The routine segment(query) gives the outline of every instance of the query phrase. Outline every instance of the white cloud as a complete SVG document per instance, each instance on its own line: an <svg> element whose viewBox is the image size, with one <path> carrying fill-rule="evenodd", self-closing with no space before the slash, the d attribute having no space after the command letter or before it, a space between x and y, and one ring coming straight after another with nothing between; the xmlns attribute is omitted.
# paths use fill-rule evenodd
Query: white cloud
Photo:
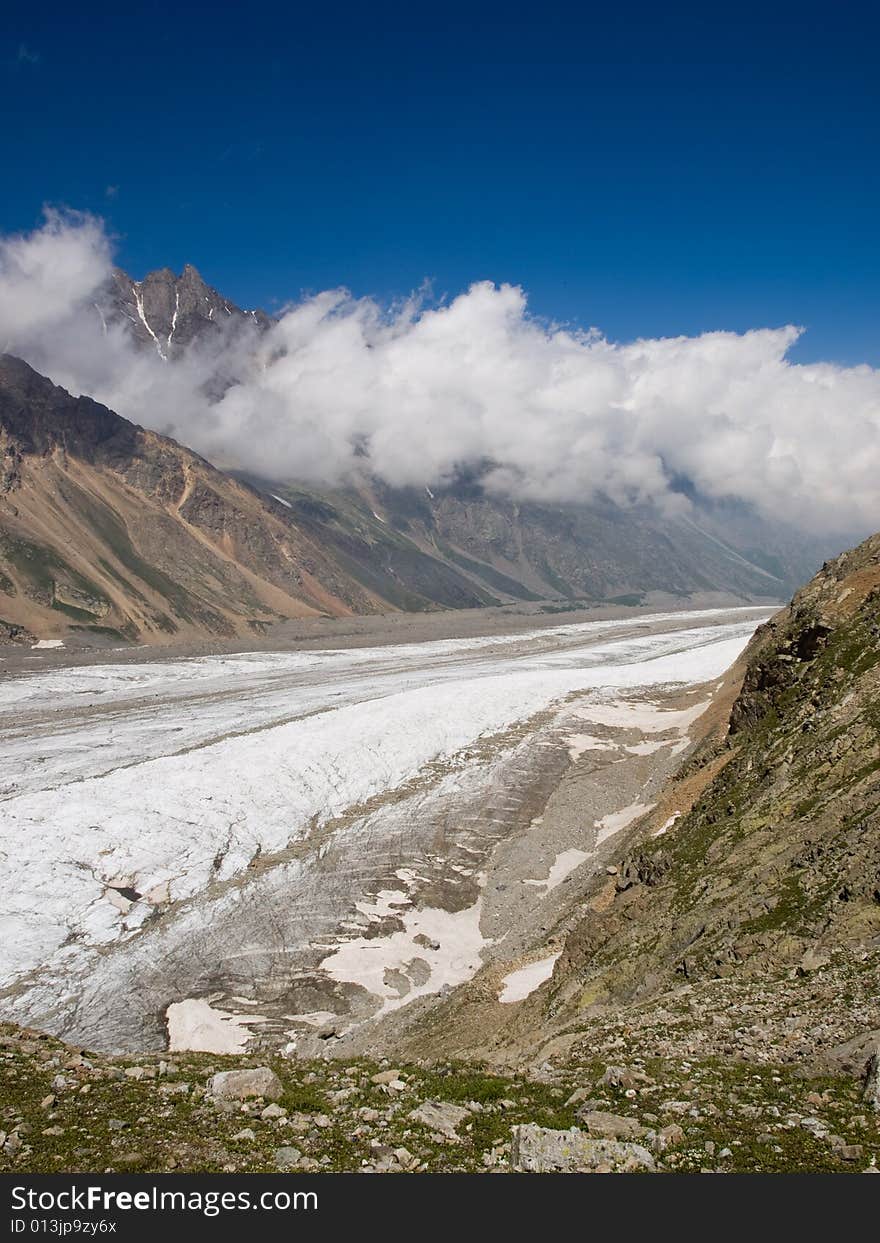
<svg viewBox="0 0 880 1243"><path fill-rule="evenodd" d="M785 357L800 331L792 327L611 344L600 335L547 326L529 316L524 291L509 285L476 284L447 304L432 307L413 300L390 310L341 290L324 292L290 307L256 346L253 334L223 341L223 371L242 380L212 405L201 388L218 363L214 354L192 352L183 363L166 364L153 352L136 350L121 327L105 331L93 306L110 271L111 248L99 221L50 213L40 231L0 241L0 342L73 391L89 393L135 421L169 432L208 456L268 474L336 484L365 466L393 485L442 484L463 464L489 462L488 487L518 498L579 501L601 491L619 501L682 505L669 480L683 475L708 497L735 497L816 531L853 531L880 528L880 374L867 366L795 365Z"/></svg>
<svg viewBox="0 0 880 1243"><path fill-rule="evenodd" d="M83 303L105 278L110 266L110 245L100 222L91 216L58 212L47 208L43 227L27 235L12 235L0 239L0 340L36 340L67 324Z"/></svg>

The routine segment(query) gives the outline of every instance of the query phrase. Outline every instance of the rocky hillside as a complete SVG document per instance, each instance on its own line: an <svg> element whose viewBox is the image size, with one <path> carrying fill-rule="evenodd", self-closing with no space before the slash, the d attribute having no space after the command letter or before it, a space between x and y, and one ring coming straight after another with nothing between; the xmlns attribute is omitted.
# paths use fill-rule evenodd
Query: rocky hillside
<svg viewBox="0 0 880 1243"><path fill-rule="evenodd" d="M329 495L227 475L173 440L136 426L86 397L73 397L15 358L0 358L0 634L7 639L49 639L74 634L88 640L160 642L208 634L226 638L263 632L275 621L307 615L475 607L515 600L588 598L638 604L646 593L617 591L637 583L662 590L657 602L685 598L691 590L723 588L725 574L704 578L690 568L684 547L673 556L670 543L630 515L607 519L622 532L616 561L600 519L521 512L516 507L442 494L417 507L410 496L370 487ZM563 539L547 536L547 522L569 532ZM735 581L747 599L750 572ZM548 567L565 559L567 580ZM779 579L758 576L770 595Z"/></svg>
<svg viewBox="0 0 880 1243"><path fill-rule="evenodd" d="M748 650L742 689L732 709L728 736L691 760L690 774L713 777L690 810L660 844L650 843L622 862L607 909L588 913L571 935L559 976L556 1006L574 999L634 1001L685 981L695 984L734 977L759 980L780 969L814 975L843 960L868 981L880 964L880 605L880 535L825 566L785 609L759 630Z"/></svg>
<svg viewBox="0 0 880 1243"><path fill-rule="evenodd" d="M220 471L175 441L134 425L87 397L74 397L8 354L0 363L0 638L53 638L74 633L84 638L161 642L198 635L228 637L263 633L274 621L310 615L476 607L497 602L497 595L455 566L432 556L361 509L351 509L339 523L326 522L333 508L323 501L296 504Z"/></svg>
<svg viewBox="0 0 880 1243"><path fill-rule="evenodd" d="M698 597L704 604L780 600L821 561L817 544L768 527L752 515L703 511L698 518L671 520L648 508L628 510L601 500L579 505L521 504L485 493L476 479L463 480L437 490L391 489L368 477L346 490L318 491L288 480L272 481L241 475L264 493L283 497L291 506L297 521L344 562L363 584L409 609L408 600L437 592L440 583L457 584L458 594L473 596L471 603L495 604L519 601L555 601L560 612L576 601L664 607ZM759 550L761 546L777 549L773 556ZM730 542L729 531L736 529L736 542Z"/></svg>
<svg viewBox="0 0 880 1243"><path fill-rule="evenodd" d="M72 397L19 360L3 355L0 363L0 621L5 637L52 637L70 633L158 642L180 635L207 634L230 636L261 632L275 620L306 615L380 611L389 604L361 586L292 519L287 508L221 473L178 443L134 425L86 397Z"/></svg>
<svg viewBox="0 0 880 1243"><path fill-rule="evenodd" d="M486 493L477 478L463 478L430 494L378 488L379 510L391 524L423 548L485 581L490 588L520 598L586 598L638 603L654 592L681 597L694 593L728 593L744 599L782 600L814 570L820 559L816 545L778 527L772 528L738 507L697 504L691 517L673 519L648 506L627 509L600 498L581 504L520 503Z"/></svg>
<svg viewBox="0 0 880 1243"><path fill-rule="evenodd" d="M491 975L477 977L398 1041L399 1052L419 1056L437 1051L437 1030L446 1049L507 1064L544 1057L569 1068L593 1057L735 1058L758 1064L794 1065L804 1072L864 1072L871 1053L880 1049L880 623L880 536L876 536L829 564L757 633L732 676L729 719L707 733L649 816L626 833L629 842L572 902L560 925L547 929L547 945L563 946L551 979L516 1008L498 1005Z"/></svg>
<svg viewBox="0 0 880 1243"><path fill-rule="evenodd" d="M61 1044L41 1033L0 1026L0 1171L37 1173L84 1172L356 1172L373 1173L554 1171L613 1172L878 1172L880 1120L854 1080L840 1077L802 1078L785 1067L689 1062L639 1056L627 1070L600 1057L568 1069L532 1068L522 1073L496 1073L478 1065L450 1062L294 1061L195 1054L113 1059Z"/></svg>

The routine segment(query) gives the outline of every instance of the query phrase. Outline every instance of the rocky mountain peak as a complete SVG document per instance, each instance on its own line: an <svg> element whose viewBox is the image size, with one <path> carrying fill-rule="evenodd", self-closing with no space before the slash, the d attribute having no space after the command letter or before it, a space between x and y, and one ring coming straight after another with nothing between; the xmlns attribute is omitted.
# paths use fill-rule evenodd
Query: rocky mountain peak
<svg viewBox="0 0 880 1243"><path fill-rule="evenodd" d="M262 311L244 311L206 283L194 265L186 264L179 276L166 267L151 271L139 282L118 267L114 271L99 308L106 322L122 322L127 325L135 341L144 348L155 349L164 360L180 357L191 344L203 338L213 338L232 327L241 328L251 324L261 331L270 325L271 319Z"/></svg>
<svg viewBox="0 0 880 1243"><path fill-rule="evenodd" d="M23 454L44 456L58 449L88 461L92 460L97 448L114 439L129 445L138 430L134 425L88 397L75 397L34 370L22 359L3 353L0 357L0 443L8 460Z"/></svg>

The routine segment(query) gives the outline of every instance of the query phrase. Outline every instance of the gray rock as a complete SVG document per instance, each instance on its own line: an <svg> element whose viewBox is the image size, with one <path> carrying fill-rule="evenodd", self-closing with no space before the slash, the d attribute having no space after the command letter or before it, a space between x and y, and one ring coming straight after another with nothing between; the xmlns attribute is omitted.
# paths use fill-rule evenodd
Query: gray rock
<svg viewBox="0 0 880 1243"><path fill-rule="evenodd" d="M868 1064L862 1098L865 1103L876 1112L880 1113L880 1046L878 1046L873 1053Z"/></svg>
<svg viewBox="0 0 880 1243"><path fill-rule="evenodd" d="M373 1162L365 1168L371 1172L386 1173L398 1168L398 1161L395 1153L390 1146L377 1140L373 1140L370 1145Z"/></svg>
<svg viewBox="0 0 880 1243"><path fill-rule="evenodd" d="M579 1119L583 1122L590 1134L595 1137L610 1139L637 1139L645 1135L647 1129L635 1119L616 1115L605 1111L583 1110L578 1113Z"/></svg>
<svg viewBox="0 0 880 1243"><path fill-rule="evenodd" d="M539 1173L558 1172L625 1172L656 1169L654 1159L648 1150L639 1144L590 1137L577 1128L564 1131L545 1128L532 1124L525 1124L513 1128L511 1156L511 1168L518 1171Z"/></svg>
<svg viewBox="0 0 880 1243"><path fill-rule="evenodd" d="M624 1090L634 1087L635 1079L631 1072L624 1067L608 1065L605 1070L599 1082L604 1085L614 1087Z"/></svg>
<svg viewBox="0 0 880 1243"><path fill-rule="evenodd" d="M175 1095L187 1095L190 1089L190 1083L182 1081L164 1083L159 1089L162 1094L166 1096Z"/></svg>
<svg viewBox="0 0 880 1243"><path fill-rule="evenodd" d="M801 1120L800 1125L802 1128L819 1138L824 1138L828 1133L828 1128L826 1123L821 1119L814 1117L806 1117Z"/></svg>
<svg viewBox="0 0 880 1243"><path fill-rule="evenodd" d="M802 957L798 967L798 973L802 975L810 973L821 969L829 964L831 960L831 955L826 950L815 947L811 947L806 951Z"/></svg>
<svg viewBox="0 0 880 1243"><path fill-rule="evenodd" d="M469 1116L469 1112L466 1108L448 1102L427 1101L409 1113L409 1119L418 1122L452 1140L458 1140L457 1127Z"/></svg>
<svg viewBox="0 0 880 1243"><path fill-rule="evenodd" d="M865 1074L867 1064L875 1053L880 1052L880 1029L875 1029L857 1036L824 1052L817 1061L817 1069L834 1073L844 1073L861 1077Z"/></svg>
<svg viewBox="0 0 880 1243"><path fill-rule="evenodd" d="M280 1170L288 1170L297 1167L302 1159L302 1154L300 1150L292 1146L283 1146L275 1149L275 1165Z"/></svg>
<svg viewBox="0 0 880 1243"><path fill-rule="evenodd" d="M681 1126L676 1123L672 1123L660 1129L657 1135L656 1144L658 1150L663 1151L670 1146L684 1142L685 1134Z"/></svg>
<svg viewBox="0 0 880 1243"><path fill-rule="evenodd" d="M207 1089L213 1096L228 1099L244 1099L250 1097L260 1097L270 1100L277 1100L283 1095L283 1086L277 1075L268 1066L259 1068L221 1072L214 1075L208 1080Z"/></svg>
<svg viewBox="0 0 880 1243"><path fill-rule="evenodd" d="M385 1085L393 1083L400 1079L400 1071L397 1069L391 1069L374 1074L371 1078L372 1083L378 1085Z"/></svg>

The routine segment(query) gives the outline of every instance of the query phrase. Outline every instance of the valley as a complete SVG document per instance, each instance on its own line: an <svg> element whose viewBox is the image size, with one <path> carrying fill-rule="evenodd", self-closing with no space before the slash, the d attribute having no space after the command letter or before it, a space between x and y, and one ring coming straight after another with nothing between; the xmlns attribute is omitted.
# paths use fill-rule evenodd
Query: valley
<svg viewBox="0 0 880 1243"><path fill-rule="evenodd" d="M481 1217L519 1230L606 1199L615 1218L643 1206L649 1232L669 1204L755 1225L775 1190L791 1226L795 1200L816 1228L828 1181L650 1179L592 1184L522 1174L880 1174L880 358L877 339L876 41L865 6L805 11L559 5L533 12L273 6L266 8L29 6L4 23L5 177L0 226L0 1177L13 1233L148 1236L247 1226L262 1240L425 1216L452 1232ZM335 1179L352 1173L456 1175L442 1180Z"/></svg>
<svg viewBox="0 0 880 1243"><path fill-rule="evenodd" d="M63 666L57 649L43 651L0 687L3 847L3 1016L110 1052L172 1047L236 1051L265 1045L300 1055L333 1046L340 1052L398 1011L423 1008L495 960L501 988L518 997L548 975L559 947L533 948L563 909L571 883L583 883L621 833L649 809L669 772L691 744L689 730L708 708L714 687L766 612L712 609L688 613L643 615L420 643L284 652L253 651L171 660L130 653L120 662ZM559 811L542 827L547 802L574 772L583 778Z"/></svg>

